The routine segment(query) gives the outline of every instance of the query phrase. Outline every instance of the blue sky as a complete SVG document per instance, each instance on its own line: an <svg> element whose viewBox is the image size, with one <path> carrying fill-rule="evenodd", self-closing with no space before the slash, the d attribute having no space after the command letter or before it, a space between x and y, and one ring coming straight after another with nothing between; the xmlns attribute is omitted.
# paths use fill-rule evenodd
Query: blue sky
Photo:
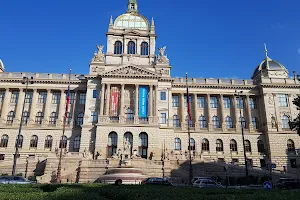
<svg viewBox="0 0 300 200"><path fill-rule="evenodd" d="M157 36L157 47L168 46L166 51L172 66L172 76L184 76L186 71L193 77L236 78L250 79L255 67L264 59L264 51L263 42L267 43L270 57L280 62L286 66L291 74L294 69L300 73L300 8L300 0L249 0L245 1L237 0L206 0L187 0L183 1L165 0L161 1L145 0L139 0L139 12L144 15L150 20L154 16ZM66 0L45 0L41 1L35 0L0 0L0 58L4 63L6 71L19 72L24 71L33 72L68 73L68 69L72 67L74 74L88 73L88 65L96 48L95 44L106 44L106 32L108 28L109 19L111 15L115 18L126 11L127 5L127 0L88 0L84 1Z"/></svg>

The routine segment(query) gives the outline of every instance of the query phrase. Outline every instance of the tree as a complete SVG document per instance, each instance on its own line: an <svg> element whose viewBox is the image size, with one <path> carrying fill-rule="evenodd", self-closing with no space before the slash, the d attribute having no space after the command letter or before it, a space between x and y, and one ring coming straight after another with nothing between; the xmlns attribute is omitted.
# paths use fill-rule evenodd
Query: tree
<svg viewBox="0 0 300 200"><path fill-rule="evenodd" d="M297 134L300 135L300 112L297 117L297 118L292 121L289 122L289 123L291 130L293 130L297 131ZM297 110L300 110L300 96L297 97L297 98L293 100L294 105L298 106L297 107Z"/></svg>

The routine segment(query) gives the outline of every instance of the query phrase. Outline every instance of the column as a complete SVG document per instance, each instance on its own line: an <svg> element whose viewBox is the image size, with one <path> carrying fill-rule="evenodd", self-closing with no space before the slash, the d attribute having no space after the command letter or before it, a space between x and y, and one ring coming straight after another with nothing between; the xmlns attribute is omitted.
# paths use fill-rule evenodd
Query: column
<svg viewBox="0 0 300 200"><path fill-rule="evenodd" d="M185 110L184 107L185 107L184 102L184 93L180 93L180 115L181 127L182 129L185 128L185 119L186 115L184 111Z"/></svg>
<svg viewBox="0 0 300 200"><path fill-rule="evenodd" d="M149 95L149 103L148 101L149 107L149 117L152 117L153 115L153 86L151 85L148 87L150 88Z"/></svg>
<svg viewBox="0 0 300 200"><path fill-rule="evenodd" d="M111 85L109 84L107 84L106 95L106 102L105 109L106 107L105 114L107 116L109 116L109 112L110 102L110 95Z"/></svg>
<svg viewBox="0 0 300 200"><path fill-rule="evenodd" d="M124 108L124 98L125 84L121 84L121 91L120 106L119 121L122 122L124 121L124 115L125 117Z"/></svg>
<svg viewBox="0 0 300 200"><path fill-rule="evenodd" d="M199 116L197 102L197 94L194 94L193 104L194 116L194 121L195 129L199 129L200 127L198 122Z"/></svg>
<svg viewBox="0 0 300 200"><path fill-rule="evenodd" d="M73 127L74 121L74 117L76 113L75 111L76 111L77 102L77 98L78 94L77 95L78 91L76 90L72 91L74 92L74 100L72 108L72 112L70 124L70 127Z"/></svg>
<svg viewBox="0 0 300 200"><path fill-rule="evenodd" d="M225 131L226 131L227 126L226 126L224 114L224 105L223 94L220 94L219 99L220 111L220 115L222 126L222 130Z"/></svg>
<svg viewBox="0 0 300 200"><path fill-rule="evenodd" d="M138 115L138 109L139 105L138 107L139 101L139 86L137 83L135 86L135 112L134 119L135 123L138 123L139 116Z"/></svg>
<svg viewBox="0 0 300 200"><path fill-rule="evenodd" d="M282 123L280 113L278 109L280 106L278 104L278 99L277 94L273 93L272 96L273 94L273 98L275 106L276 111L275 112L277 123L277 127L278 131L282 131Z"/></svg>
<svg viewBox="0 0 300 200"><path fill-rule="evenodd" d="M236 130L240 130L241 129L239 121L240 114L240 110L238 109L237 108L236 102L237 98L234 94L232 100L232 106L234 114L235 112L234 121Z"/></svg>
<svg viewBox="0 0 300 200"><path fill-rule="evenodd" d="M48 124L50 112L50 106L52 102L51 103L52 99L52 96L51 89L47 89L47 97L45 105L44 114L43 125L44 125Z"/></svg>
<svg viewBox="0 0 300 200"><path fill-rule="evenodd" d="M172 92L172 88L168 88L168 103L169 101L168 106L168 116L167 114L168 118L168 125L169 127L173 127L173 120L172 113L173 115L172 108L172 95L173 97Z"/></svg>
<svg viewBox="0 0 300 200"><path fill-rule="evenodd" d="M154 91L155 97L154 96L155 102L154 101L155 106L154 111L154 116L157 117L158 117L159 114L157 113L159 112L158 109L159 96L158 93L158 86L155 86L155 93ZM158 121L157 122L158 124Z"/></svg>
<svg viewBox="0 0 300 200"><path fill-rule="evenodd" d="M30 116L29 114L30 118L29 123L31 124L35 124L35 116L37 112L36 111L36 107L38 103L38 97L39 93L38 93L37 89L33 89L33 93L32 102L30 108Z"/></svg>
<svg viewBox="0 0 300 200"><path fill-rule="evenodd" d="M10 102L11 97L11 93L9 89L10 88L6 88L5 95L2 107L1 114L1 123L6 123L7 118L8 110L7 110L9 102Z"/></svg>
<svg viewBox="0 0 300 200"><path fill-rule="evenodd" d="M19 91L19 95L18 102L16 106L16 110L14 123L19 124L21 120L22 114L22 109L24 102L25 94L24 89L20 88Z"/></svg>
<svg viewBox="0 0 300 200"><path fill-rule="evenodd" d="M63 117L65 113L65 107L66 95L65 90L61 90L60 101L59 108L58 117L58 121L57 125L62 125L63 123Z"/></svg>
<svg viewBox="0 0 300 200"><path fill-rule="evenodd" d="M211 110L210 103L210 94L207 94L206 102L207 114L206 119L208 127L208 130L211 131L213 130L212 125L212 119L210 111Z"/></svg>
<svg viewBox="0 0 300 200"><path fill-rule="evenodd" d="M250 100L249 95L246 96L246 100L245 104L246 102L247 112L247 121L249 125L249 132L252 132L253 130L252 118L250 104Z"/></svg>
<svg viewBox="0 0 300 200"><path fill-rule="evenodd" d="M104 108L105 94L105 85L106 84L102 83L101 94L100 109L99 115L102 116L104 115Z"/></svg>

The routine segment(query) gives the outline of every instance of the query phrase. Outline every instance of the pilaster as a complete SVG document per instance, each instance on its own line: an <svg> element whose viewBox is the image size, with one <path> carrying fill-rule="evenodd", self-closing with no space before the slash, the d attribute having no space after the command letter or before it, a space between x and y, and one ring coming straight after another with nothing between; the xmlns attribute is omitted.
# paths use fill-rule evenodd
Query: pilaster
<svg viewBox="0 0 300 200"><path fill-rule="evenodd" d="M47 89L47 96L45 105L44 118L42 122L43 125L47 125L49 120L50 108L50 107L52 103L51 100L52 102L52 96L51 89Z"/></svg>
<svg viewBox="0 0 300 200"><path fill-rule="evenodd" d="M1 113L1 123L5 124L6 123L8 111L7 112L8 105L10 101L11 97L11 92L9 88L6 88L5 93L5 97L4 99L2 108Z"/></svg>
<svg viewBox="0 0 300 200"><path fill-rule="evenodd" d="M22 112L22 108L24 103L25 95L24 89L20 88L19 92L19 96L18 103L16 107L16 111L15 118L13 122L15 124L19 124L21 120L23 114Z"/></svg>
<svg viewBox="0 0 300 200"><path fill-rule="evenodd" d="M105 115L108 116L109 116L109 112L110 102L110 95L111 85L109 84L107 84L106 94L106 98L105 109L106 107L105 111Z"/></svg>
<svg viewBox="0 0 300 200"><path fill-rule="evenodd" d="M29 117L30 115L29 124L33 125L34 123L35 125L35 116L37 112L36 113L36 108L38 100L38 96L39 94L37 90L38 89L33 89L33 92L32 103L30 107L30 113Z"/></svg>

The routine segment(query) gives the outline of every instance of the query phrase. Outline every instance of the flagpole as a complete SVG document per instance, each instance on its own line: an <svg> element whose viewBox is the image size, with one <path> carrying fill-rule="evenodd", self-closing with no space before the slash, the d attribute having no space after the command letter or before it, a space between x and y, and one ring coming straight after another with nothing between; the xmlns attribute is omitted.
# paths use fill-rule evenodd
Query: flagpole
<svg viewBox="0 0 300 200"><path fill-rule="evenodd" d="M188 116L188 124L187 122L188 126L187 128L188 132L188 143L189 159L189 185L192 185L193 172L192 165L191 148L190 143L191 136L190 138L190 126L191 116L191 112L190 112L191 110L189 98L188 83L188 75L186 72L186 81L187 97L187 106L188 110L187 108Z"/></svg>
<svg viewBox="0 0 300 200"><path fill-rule="evenodd" d="M66 106L65 113L63 119L63 128L62 132L63 132L61 137L60 140L60 150L59 161L57 171L56 182L59 183L61 182L61 168L62 156L63 146L64 148L62 141L65 135L66 121L68 109L68 104L70 103L69 100L70 96L69 98L70 86L70 82L72 70L70 69L69 73L68 88L68 93L66 99ZM67 147L68 146L64 147L67 148Z"/></svg>

